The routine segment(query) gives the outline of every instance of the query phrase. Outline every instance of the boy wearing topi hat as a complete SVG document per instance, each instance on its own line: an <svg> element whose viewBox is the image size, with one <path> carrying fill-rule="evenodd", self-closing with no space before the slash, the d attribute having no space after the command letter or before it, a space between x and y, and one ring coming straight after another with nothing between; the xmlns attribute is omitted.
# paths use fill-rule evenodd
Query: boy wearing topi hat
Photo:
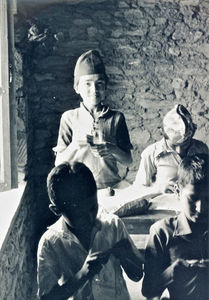
<svg viewBox="0 0 209 300"><path fill-rule="evenodd" d="M207 145L200 141L193 138L194 134L196 130L196 126L193 122L190 114L186 108L182 105L178 104L165 115L163 121L163 139L155 143L148 146L141 154L141 160L134 184L134 187L139 190L141 187L150 191L150 193L173 193L177 177L177 173L178 167L184 157L191 155L202 153L208 154L208 149Z"/></svg>
<svg viewBox="0 0 209 300"><path fill-rule="evenodd" d="M124 116L121 112L110 109L105 103L105 99L107 80L105 69L101 56L97 50L90 50L81 55L77 61L74 72L74 88L77 94L80 94L82 101L79 108L67 111L61 117L57 146L53 149L57 153L55 164L56 166L66 161L70 162L75 161L83 162L93 173L98 189L104 189L110 187L117 187L122 179L119 173L118 162L123 166L128 167L132 161L131 151L132 147L130 140L128 131Z"/></svg>

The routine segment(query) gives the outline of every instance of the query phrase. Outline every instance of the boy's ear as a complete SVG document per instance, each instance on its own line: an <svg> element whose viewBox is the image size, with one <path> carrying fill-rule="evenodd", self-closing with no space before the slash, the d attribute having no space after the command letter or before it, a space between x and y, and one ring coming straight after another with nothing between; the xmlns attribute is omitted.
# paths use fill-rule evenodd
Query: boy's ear
<svg viewBox="0 0 209 300"><path fill-rule="evenodd" d="M79 94L77 87L74 87L75 92L78 94Z"/></svg>
<svg viewBox="0 0 209 300"><path fill-rule="evenodd" d="M55 215L60 216L61 214L60 210L58 209L56 205L52 204L49 204L49 208Z"/></svg>
<svg viewBox="0 0 209 300"><path fill-rule="evenodd" d="M75 83L74 84L74 89L77 94L79 94L78 87L78 82L77 82Z"/></svg>

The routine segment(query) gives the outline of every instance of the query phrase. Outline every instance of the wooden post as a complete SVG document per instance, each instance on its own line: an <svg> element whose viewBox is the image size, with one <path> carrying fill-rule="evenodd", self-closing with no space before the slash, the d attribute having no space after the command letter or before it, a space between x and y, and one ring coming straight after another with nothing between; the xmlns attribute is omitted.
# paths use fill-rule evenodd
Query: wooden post
<svg viewBox="0 0 209 300"><path fill-rule="evenodd" d="M15 96L14 92L13 79L10 75L9 70L9 47L11 47L14 41L9 42L9 32L8 28L10 28L12 34L11 37L13 40L13 18L9 21L11 13L8 14L8 1L0 0L0 191L10 189L17 186L17 169L15 148L16 138L16 123L14 119L14 112L16 109L14 104L15 102Z"/></svg>

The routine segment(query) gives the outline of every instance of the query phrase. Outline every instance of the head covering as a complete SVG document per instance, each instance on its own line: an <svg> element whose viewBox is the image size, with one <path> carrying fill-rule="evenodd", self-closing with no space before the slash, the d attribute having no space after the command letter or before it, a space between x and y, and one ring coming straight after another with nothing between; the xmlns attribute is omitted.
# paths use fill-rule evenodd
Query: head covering
<svg viewBox="0 0 209 300"><path fill-rule="evenodd" d="M106 81L106 76L105 67L102 59L98 51L96 50L89 50L81 55L78 59L75 66L74 75L74 87L76 87L78 83L79 78L84 75L99 74L100 74L105 77L104 78Z"/></svg>
<svg viewBox="0 0 209 300"><path fill-rule="evenodd" d="M196 129L196 125L193 123L192 118L189 112L183 105L179 104L178 104L166 114L163 120L163 126L165 137L169 139L174 145L180 145L184 143L193 137L194 134Z"/></svg>

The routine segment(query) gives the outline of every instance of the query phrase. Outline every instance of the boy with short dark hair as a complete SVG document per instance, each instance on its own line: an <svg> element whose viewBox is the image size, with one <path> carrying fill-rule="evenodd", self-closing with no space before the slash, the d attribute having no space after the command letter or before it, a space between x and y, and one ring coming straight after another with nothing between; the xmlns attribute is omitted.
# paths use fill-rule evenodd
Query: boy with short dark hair
<svg viewBox="0 0 209 300"><path fill-rule="evenodd" d="M127 172L127 168L132 162L131 149L133 148L129 137L128 130L123 113L110 109L106 102L106 95L107 77L104 64L100 53L96 50L89 50L81 55L77 60L74 72L74 88L77 94L81 95L81 102L80 107L65 112L61 118L57 145L54 149L56 155L55 166L66 161L70 162L77 161L83 162L93 173L98 189L115 188L129 185L125 181L121 183Z"/></svg>
<svg viewBox="0 0 209 300"><path fill-rule="evenodd" d="M142 292L145 297L160 297L164 290L168 288L171 300L208 300L209 294L209 252L208 229L209 188L209 156L205 154L198 154L193 156L189 156L183 159L178 171L178 182L177 191L181 207L181 213L175 217L161 220L152 225L150 231L150 235L145 254L145 274L142 287Z"/></svg>
<svg viewBox="0 0 209 300"><path fill-rule="evenodd" d="M48 228L40 240L38 250L38 295L42 300L65 299L72 297L72 299L101 299L106 300L111 299L130 299L126 285L122 275L121 265L129 278L135 281L141 280L142 274L142 256L135 247L127 232L123 223L118 217L108 214L100 216L98 212L97 195L97 190L95 181L91 172L83 163L76 162L71 165L66 162L54 168L50 173L47 180L48 192L51 203L50 208L55 214L61 216L57 222Z"/></svg>

